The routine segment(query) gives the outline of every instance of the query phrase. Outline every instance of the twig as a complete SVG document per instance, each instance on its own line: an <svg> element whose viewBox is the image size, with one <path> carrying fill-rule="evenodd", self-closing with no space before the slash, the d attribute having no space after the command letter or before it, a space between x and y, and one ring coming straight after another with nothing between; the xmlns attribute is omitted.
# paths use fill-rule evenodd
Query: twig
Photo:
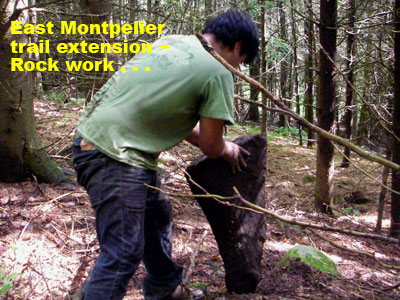
<svg viewBox="0 0 400 300"><path fill-rule="evenodd" d="M377 234L349 230L324 224L313 223L309 223L302 221L300 221L295 218L288 217L284 217L250 202L243 198L240 194L236 187L232 187L236 195L236 196L227 197L211 194L210 194L202 187L190 178L189 180L198 186L206 194L196 195L187 195L167 192L159 188L145 184L148 187L154 189L167 195L179 196L180 197L196 198L200 196L200 198L211 198L217 201L221 204L240 209L242 209L257 213L268 215L283 222L307 228L308 227L320 230L333 232L337 232L354 236L375 239L397 244L400 244L400 240L399 239ZM245 207L235 205L227 201L222 201L226 199L230 200L234 199L238 199L248 207Z"/></svg>
<svg viewBox="0 0 400 300"><path fill-rule="evenodd" d="M400 282L392 286L388 287L382 290L386 292L387 291L391 291L389 290L395 289L400 287Z"/></svg>
<svg viewBox="0 0 400 300"><path fill-rule="evenodd" d="M308 227L321 230L333 232L337 232L351 235L359 237L369 238L376 239L396 244L400 244L400 240L398 239L377 234L369 233L354 231L347 229L339 228L324 224L313 223L309 223L297 220L296 218L284 217L277 214L273 212L263 208L248 201L242 197L236 187L234 187L234 192L238 195L238 199L244 204L256 211L263 213L286 223L303 227Z"/></svg>
<svg viewBox="0 0 400 300"><path fill-rule="evenodd" d="M371 161L373 161L396 170L400 170L400 165L387 160L377 155L370 154L356 146L347 140L326 131L312 123L301 117L292 111L283 103L282 103L281 99L271 93L262 85L257 81L250 77L242 73L233 67L224 60L208 43L200 34L196 34L201 43L206 50L230 71L237 76L241 78L250 84L256 87L268 98L287 115L298 121L302 125L309 128L317 133L322 136L330 140L347 147L361 156Z"/></svg>
<svg viewBox="0 0 400 300"><path fill-rule="evenodd" d="M323 240L326 241L335 247L340 249L343 250L355 253L356 254L366 255L366 256L370 257L376 261L377 263L386 268L400 270L400 266L390 265L386 264L382 262L376 258L375 253L354 249L349 248L342 246L335 242L330 240L316 232L315 230L311 229L309 230L318 237Z"/></svg>
<svg viewBox="0 0 400 300"><path fill-rule="evenodd" d="M201 245L208 232L209 231L205 230L204 231L198 242L196 250L193 254L191 258L190 264L185 277L182 282L182 283L185 287L188 283L190 279L191 273L192 275L193 268L195 264L196 257L198 256Z"/></svg>
<svg viewBox="0 0 400 300"><path fill-rule="evenodd" d="M78 240L71 236L70 236L62 231L60 230L52 224L50 222L50 224L55 231L59 234L63 235L67 238L70 239L70 240L82 245L85 245L85 243L82 243L84 242ZM64 240L60 238L65 244L66 244Z"/></svg>
<svg viewBox="0 0 400 300"><path fill-rule="evenodd" d="M351 280L345 279L339 276L335 276L337 280L339 280L352 285L359 289L366 290L376 293L382 294L388 297L395 299L397 299L398 298L394 295L389 294L387 293L383 290L381 290L371 287L362 286L355 283L354 280Z"/></svg>
<svg viewBox="0 0 400 300"><path fill-rule="evenodd" d="M23 299L24 300L28 300L30 296L33 292L34 290L38 285L41 281L40 278L34 285L33 287L30 280L29 283L30 281L30 285L31 289L30 290Z"/></svg>
<svg viewBox="0 0 400 300"><path fill-rule="evenodd" d="M68 300L76 298L75 295L78 294L77 296L81 296L82 294L82 300L86 289L86 287L85 283L87 279L81 284L81 281L84 276L84 274L89 264L89 259L88 255L84 255L82 259L81 263L77 270L75 275L72 281L71 286L69 291L64 298L64 300Z"/></svg>
<svg viewBox="0 0 400 300"><path fill-rule="evenodd" d="M262 108L264 108L269 111L281 113L285 113L286 112L281 109L277 108L271 108L257 101L252 100L248 99L247 99L236 94L234 94L234 98L239 100L243 102L258 106Z"/></svg>
<svg viewBox="0 0 400 300"><path fill-rule="evenodd" d="M212 194L205 194L207 195L202 194L192 195L186 194L174 193L168 192L164 190L154 186L149 185L145 183L144 186L158 191L166 195L171 196L179 197L196 198L215 198L219 200L225 201L228 201L233 200L237 198L236 196L226 197L218 195ZM225 202L222 204L227 205L227 203Z"/></svg>
<svg viewBox="0 0 400 300"><path fill-rule="evenodd" d="M43 268L42 263L40 257L38 257L38 258L40 269L41 270L39 274L43 279L43 280L45 283L45 285L49 293L50 297L51 300L54 300L53 295L50 289L48 284L47 279L43 274Z"/></svg>
<svg viewBox="0 0 400 300"><path fill-rule="evenodd" d="M343 77L346 82L357 95L361 101L365 104L372 113L376 115L378 123L382 126L382 128L394 138L398 141L400 141L399 137L395 135L395 133L386 126L381 120L385 121L390 127L392 125L382 117L379 113L374 106L367 102L354 85L341 70L338 66L336 62L328 55L327 54L326 50L321 46L323 45L319 45L321 49L333 65L337 72Z"/></svg>
<svg viewBox="0 0 400 300"><path fill-rule="evenodd" d="M197 186L206 193L204 194L196 194L188 195L190 194L171 193L157 187L146 184L143 184L147 187L158 191L168 196L182 197L191 198L211 198L213 199L222 205L233 207L254 212L255 213L261 213L250 208L246 207L239 206L232 203L229 201L234 200L238 198L235 196L227 197L213 194L209 194L206 190L196 183L190 178L189 179L190 181Z"/></svg>
<svg viewBox="0 0 400 300"><path fill-rule="evenodd" d="M394 190L388 186L384 184L373 176L359 167L346 155L334 144L333 144L337 151L351 163L354 167L360 171L366 176L380 185L384 188L392 192L393 193L400 195L400 192Z"/></svg>
<svg viewBox="0 0 400 300"><path fill-rule="evenodd" d="M37 217L39 213L41 208L45 205L50 204L62 198L72 194L77 194L75 193L81 194L85 192L69 192L54 198L44 203L41 203L34 212L28 222L23 229L20 234L18 238L20 240L21 240L27 228L33 219Z"/></svg>
<svg viewBox="0 0 400 300"><path fill-rule="evenodd" d="M55 141L51 143L48 145L44 146L40 148L31 148L34 150L44 150L50 147L55 146L60 142L69 136L76 128L76 126L74 126L67 134L61 137ZM51 149L47 151L50 152L52 151L54 147Z"/></svg>

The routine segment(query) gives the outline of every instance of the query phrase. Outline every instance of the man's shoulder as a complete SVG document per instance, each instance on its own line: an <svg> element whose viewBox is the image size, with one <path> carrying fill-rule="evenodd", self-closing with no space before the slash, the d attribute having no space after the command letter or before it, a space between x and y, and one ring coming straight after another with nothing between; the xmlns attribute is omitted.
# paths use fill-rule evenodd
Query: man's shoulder
<svg viewBox="0 0 400 300"><path fill-rule="evenodd" d="M199 39L194 35L166 35L157 40L154 45L153 48L157 49L157 57L161 62L162 66L167 65L171 67L175 66L181 68L183 75L186 67L194 74L198 80L203 81L208 80L212 77L217 76L231 76L229 71L206 50L202 45Z"/></svg>

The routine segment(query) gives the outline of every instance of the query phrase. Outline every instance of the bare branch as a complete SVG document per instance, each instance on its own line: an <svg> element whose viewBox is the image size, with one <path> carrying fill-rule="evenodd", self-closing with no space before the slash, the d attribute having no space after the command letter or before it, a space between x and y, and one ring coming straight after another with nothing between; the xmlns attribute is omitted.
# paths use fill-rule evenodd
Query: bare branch
<svg viewBox="0 0 400 300"><path fill-rule="evenodd" d="M286 105L282 103L281 99L271 93L262 85L257 81L250 77L242 73L233 67L224 60L208 43L200 34L196 34L196 35L202 44L205 49L230 71L234 74L256 87L277 106L284 111L288 115L299 122L300 124L309 128L324 137L339 144L347 147L361 156L367 159L396 170L400 170L400 166L393 162L387 160L377 155L371 154L361 149L353 144L348 140L328 132L301 117L289 109Z"/></svg>

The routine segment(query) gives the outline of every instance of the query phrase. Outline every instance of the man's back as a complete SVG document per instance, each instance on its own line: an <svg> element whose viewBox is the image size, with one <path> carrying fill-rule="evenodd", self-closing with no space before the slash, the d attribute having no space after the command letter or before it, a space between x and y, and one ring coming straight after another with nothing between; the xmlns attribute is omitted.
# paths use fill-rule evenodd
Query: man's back
<svg viewBox="0 0 400 300"><path fill-rule="evenodd" d="M179 36L175 35L162 38L153 44L153 52L140 54L132 59L124 66L126 71L119 70L95 96L86 110L78 130L79 134L98 149L113 158L129 164L152 169L156 168L155 159L159 153L177 144L189 134L201 116L220 119L233 123L232 76L224 67L205 51L195 36ZM163 49L160 45L168 45L170 49Z"/></svg>

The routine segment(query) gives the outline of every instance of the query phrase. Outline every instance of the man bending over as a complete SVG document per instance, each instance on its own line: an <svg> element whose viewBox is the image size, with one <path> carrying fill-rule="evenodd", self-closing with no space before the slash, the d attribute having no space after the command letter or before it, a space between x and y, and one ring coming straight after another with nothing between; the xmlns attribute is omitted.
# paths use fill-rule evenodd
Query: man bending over
<svg viewBox="0 0 400 300"><path fill-rule="evenodd" d="M83 185L89 194L91 205L95 212L97 237L100 245L100 254L89 277L84 300L115 300L124 298L128 283L142 259L148 273L143 282L143 291L145 300L190 299L189 291L180 284L183 277L183 268L174 262L171 256L171 206L166 196L144 184L160 187L156 160L160 153L174 146L184 139L199 147L204 154L211 158L224 157L237 171L246 166L242 154L248 154L243 148L222 138L225 123L233 123L233 78L230 72L204 49L196 36L171 35L160 39L152 45L153 52L137 55L126 63L124 70L117 71L95 95L80 120L76 137L73 142L74 162L78 182ZM211 21L204 29L203 36L222 57L236 68L242 63L250 63L258 52L259 40L256 26L249 16L230 10ZM170 45L168 50L159 45ZM194 128L199 121L199 127Z"/></svg>

